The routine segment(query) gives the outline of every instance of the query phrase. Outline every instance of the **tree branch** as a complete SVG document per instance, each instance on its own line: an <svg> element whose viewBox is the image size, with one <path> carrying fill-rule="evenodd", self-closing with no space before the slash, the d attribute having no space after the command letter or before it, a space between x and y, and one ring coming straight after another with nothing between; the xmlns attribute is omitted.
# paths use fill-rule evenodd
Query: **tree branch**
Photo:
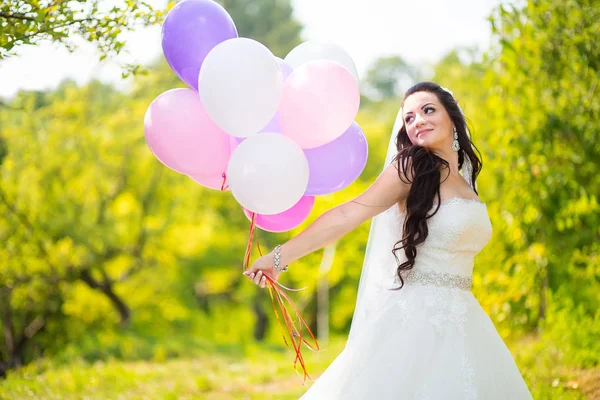
<svg viewBox="0 0 600 400"><path fill-rule="evenodd" d="M104 289L104 285L95 280L91 275L89 270L87 269L83 269L80 273L80 279L84 282L91 288L96 290L100 290Z"/></svg>
<svg viewBox="0 0 600 400"><path fill-rule="evenodd" d="M106 295L119 314L120 320L120 325L124 326L128 324L131 318L131 312L128 306L113 290L112 282L106 280L102 283L100 283L91 276L89 269L85 269L80 272L80 279L87 284L90 288L101 291L105 295Z"/></svg>
<svg viewBox="0 0 600 400"><path fill-rule="evenodd" d="M9 366L13 359L15 346L14 329L12 315L11 299L12 297L12 289L4 287L0 292L0 308L2 311L2 321L5 350Z"/></svg>
<svg viewBox="0 0 600 400"><path fill-rule="evenodd" d="M16 107L12 105L10 105L4 101L2 100L0 100L0 109L3 108L5 108L11 110L20 111L24 111L25 109L26 108L22 106L20 107Z"/></svg>
<svg viewBox="0 0 600 400"><path fill-rule="evenodd" d="M14 19L25 20L33 22L36 22L36 19L32 17L29 17L23 14L8 14L4 12L0 11L0 17L7 19Z"/></svg>
<svg viewBox="0 0 600 400"><path fill-rule="evenodd" d="M21 354L25 346L38 332L44 328L46 321L43 315L39 315L34 318L32 322L27 325L23 331L23 334L20 339L16 346L15 350L16 350L17 354Z"/></svg>
<svg viewBox="0 0 600 400"><path fill-rule="evenodd" d="M55 30L61 28L67 27L77 23L87 22L93 20L93 18L82 18L84 19L73 20L63 24L59 25L50 26L46 28L14 39L14 42L26 40L41 34L44 34Z"/></svg>

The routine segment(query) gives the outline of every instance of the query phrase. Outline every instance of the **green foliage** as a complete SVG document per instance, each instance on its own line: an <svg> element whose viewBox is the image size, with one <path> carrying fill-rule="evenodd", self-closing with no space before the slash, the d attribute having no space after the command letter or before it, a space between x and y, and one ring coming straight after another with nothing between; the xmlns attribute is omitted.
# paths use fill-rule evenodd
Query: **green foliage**
<svg viewBox="0 0 600 400"><path fill-rule="evenodd" d="M478 259L476 280L479 298L500 326L503 335L539 327L557 308L550 303L560 289L578 305L578 310L592 319L600 304L598 259L600 228L599 211L600 182L597 162L600 158L599 132L600 104L596 91L600 77L599 49L593 45L595 34L600 28L600 11L588 1L529 1L523 9L499 7L492 18L496 45L481 62L474 59L467 48L451 53L437 65L435 80L452 89L474 126L474 141L484 154L484 168L479 183L494 225L494 238Z"/></svg>
<svg viewBox="0 0 600 400"><path fill-rule="evenodd" d="M127 398L204 399L208 398L229 399L262 399L266 398L297 399L308 388L302 386L302 378L293 372L289 354L280 347L274 348L254 344L245 346L236 345L225 352L215 346L207 348L191 357L157 363L147 362L127 362L112 360L90 364L80 361L74 361L68 366L46 361L37 362L10 374L7 380L0 385L0 397L7 400L25 397L42 398ZM337 340L326 352L308 355L308 361L315 373L322 371L342 348L343 341Z"/></svg>
<svg viewBox="0 0 600 400"><path fill-rule="evenodd" d="M421 80L421 75L415 67L406 63L400 56L390 56L377 59L369 70L365 79L362 91L367 93L370 98L379 100L395 98L399 96L403 96L404 91L411 85Z"/></svg>
<svg viewBox="0 0 600 400"><path fill-rule="evenodd" d="M6 142L0 135L0 165L2 165L2 163L8 152L8 148L7 147Z"/></svg>
<svg viewBox="0 0 600 400"><path fill-rule="evenodd" d="M247 37L259 41L269 48L277 56L283 58L291 50L301 42L300 34L303 27L294 17L290 0L217 0L231 16L235 23L240 37Z"/></svg>
<svg viewBox="0 0 600 400"><path fill-rule="evenodd" d="M118 54L122 51L125 45L123 34L142 26L148 26L158 23L164 15L164 11L154 9L147 1L129 0L110 4L97 0L58 1L44 0L7 0L0 7L0 60L13 55L21 46L38 44L41 40L49 40L63 45L72 52L76 47L74 35L96 45L100 52L101 59ZM139 65L125 65L124 76L139 71Z"/></svg>
<svg viewBox="0 0 600 400"><path fill-rule="evenodd" d="M600 341L596 340L600 337L600 308L591 313L586 309L585 305L575 301L567 290L561 289L555 297L548 312L548 316L544 322L543 327L544 336L541 344L555 349L561 364L580 366L584 368L591 368L600 365Z"/></svg>
<svg viewBox="0 0 600 400"><path fill-rule="evenodd" d="M238 276L248 222L231 195L202 188L187 178L167 169L154 158L144 142L141 122L147 106L159 93L182 84L162 60L147 76L137 79L133 91L125 95L95 81L80 89L68 81L51 93L23 93L0 111L2 131L2 153L0 199L0 237L6 245L0 252L0 302L5 318L0 322L5 328L0 335L6 345L0 349L0 370L32 360L41 354L77 354L63 351L67 343L80 343L79 354L88 360L113 355L146 358L149 353L147 343L163 339L175 329L202 330L202 336L213 340L234 341L245 335L251 338L250 319L247 330L236 329L229 319L219 323L211 321L215 313L230 313L233 319L251 318L251 310L232 312L232 307L257 296L249 287L236 291L241 280ZM135 332L151 330L154 340L142 340L129 351L109 346L94 347L98 338L93 333L131 324L133 314ZM236 22L241 21L245 33L260 39L264 20L239 8L233 10ZM289 37L263 36L268 45L287 50L299 41L297 29ZM291 17L291 6L280 2L271 5L281 25L290 17L290 26L299 26ZM8 11L27 22L29 13L46 4L35 2L34 8L21 5ZM125 9L112 9L110 13L135 11L138 17L143 17L142 3L128 2ZM95 3L89 11L94 18L106 18ZM225 224L231 232L225 236L215 235ZM78 4L61 2L62 12ZM97 32L108 44L111 32ZM198 305L207 314L198 317ZM269 4L265 3L262 10L268 15ZM35 29L32 24L20 28Z"/></svg>

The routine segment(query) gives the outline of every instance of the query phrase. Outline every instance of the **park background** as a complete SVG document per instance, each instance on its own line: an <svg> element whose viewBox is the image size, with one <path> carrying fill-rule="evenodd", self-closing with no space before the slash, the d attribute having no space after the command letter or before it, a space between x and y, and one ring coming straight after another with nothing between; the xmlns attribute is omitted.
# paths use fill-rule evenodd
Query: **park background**
<svg viewBox="0 0 600 400"><path fill-rule="evenodd" d="M159 26L172 3L128 1L6 1L0 7L0 86L14 88L0 99L0 376L0 398L173 399L296 399L307 389L292 368L293 353L284 347L267 291L258 289L240 274L250 224L230 193L209 190L159 164L144 141L142 120L147 107L158 94L175 87L184 87L160 55L141 62L125 57L130 32L142 26ZM410 49L434 47L436 39L443 40L448 26L460 29L461 19L440 27L432 16L445 12L432 6L405 14L394 1L398 25L416 17L433 36L422 39L419 30L385 40L397 43L395 51L380 55L367 65L361 58L361 107L357 120L369 139L369 159L363 174L349 188L320 198L306 223L289 233L257 233L264 250L286 241L327 210L363 192L381 172L388 140L403 93L410 83L429 79L451 89L471 122L474 142L483 154L483 170L477 184L494 226L493 238L476 260L473 292L505 339L535 399L600 399L600 89L600 5L594 0L533 0L495 4L484 21L490 39L476 45L458 45L426 62L416 62ZM328 248L332 263L319 251L295 262L281 280L286 286L308 288L291 296L327 350L316 355L305 349L309 371L316 378L343 348L350 325L369 227L368 222ZM87 45L96 49L83 56L116 64L123 81L66 79L38 89L14 86L20 70L11 66L34 48L69 49L76 53ZM281 58L307 37L290 0L222 0L222 4L235 20L240 35L259 40ZM362 21L348 21L341 10L328 24L355 24L358 32ZM372 20L386 12L386 1L372 1ZM44 59L39 59L38 73L44 73ZM378 42L364 45L377 53ZM154 34L137 40L161 40Z"/></svg>

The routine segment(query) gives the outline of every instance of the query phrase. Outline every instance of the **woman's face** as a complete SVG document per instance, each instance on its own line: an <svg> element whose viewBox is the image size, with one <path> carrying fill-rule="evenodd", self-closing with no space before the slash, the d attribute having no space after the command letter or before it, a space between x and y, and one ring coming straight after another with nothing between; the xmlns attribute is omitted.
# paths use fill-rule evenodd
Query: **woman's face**
<svg viewBox="0 0 600 400"><path fill-rule="evenodd" d="M402 113L404 123L408 137L412 144L431 149L445 150L450 150L453 139L453 124L451 118L434 93L426 92L417 92L405 99Z"/></svg>

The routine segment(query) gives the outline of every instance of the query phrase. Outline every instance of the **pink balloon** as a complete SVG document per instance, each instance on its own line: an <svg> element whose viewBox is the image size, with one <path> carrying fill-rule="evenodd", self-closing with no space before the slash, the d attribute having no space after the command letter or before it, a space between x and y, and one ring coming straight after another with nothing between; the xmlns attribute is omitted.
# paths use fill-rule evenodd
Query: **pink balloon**
<svg viewBox="0 0 600 400"><path fill-rule="evenodd" d="M330 60L314 60L301 65L294 70L284 84L282 98L279 110L279 121L283 134L293 139L303 149L318 147L333 141L344 133L351 125L358 111L360 102L360 93L358 83L352 74L340 64Z"/></svg>
<svg viewBox="0 0 600 400"><path fill-rule="evenodd" d="M284 232L295 228L301 224L308 216L312 210L315 200L314 196L304 196L293 206L289 209L281 213L270 215L266 215L258 214L256 218L256 225L263 230L271 232ZM248 219L251 220L251 214L252 212L243 207L242 208Z"/></svg>
<svg viewBox="0 0 600 400"><path fill-rule="evenodd" d="M144 132L147 143L154 155L166 166L178 172L211 181L217 179L222 179L222 175L226 169L231 154L230 137L209 118L203 107L197 92L190 89L179 88L166 91L153 100L147 110L144 120Z"/></svg>
<svg viewBox="0 0 600 400"><path fill-rule="evenodd" d="M217 190L221 190L224 180L222 176L194 176L190 175L189 177L195 182L203 186L208 188ZM223 190L229 190L226 181Z"/></svg>
<svg viewBox="0 0 600 400"><path fill-rule="evenodd" d="M214 176L190 176L193 181L202 185L209 188L226 191L229 190L226 178L224 179L222 175L220 176L212 175ZM238 145L237 138L229 135L230 153L232 154Z"/></svg>

